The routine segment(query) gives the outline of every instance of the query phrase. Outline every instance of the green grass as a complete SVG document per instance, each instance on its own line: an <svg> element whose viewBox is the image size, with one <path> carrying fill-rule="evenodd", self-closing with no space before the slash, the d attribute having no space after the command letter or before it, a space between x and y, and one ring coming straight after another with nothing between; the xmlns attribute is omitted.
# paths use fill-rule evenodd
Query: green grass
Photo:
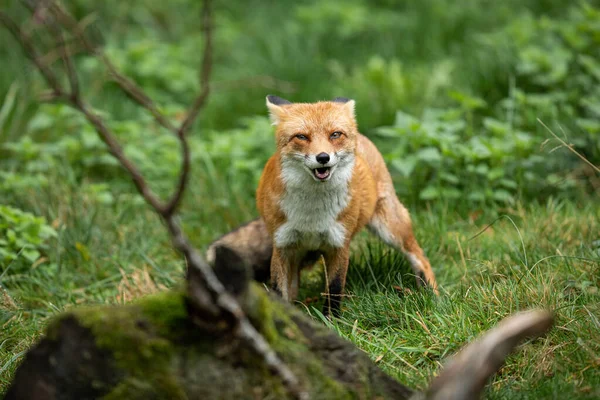
<svg viewBox="0 0 600 400"><path fill-rule="evenodd" d="M435 214L416 215L418 235L426 248L442 287L442 294L438 300L424 293L398 291L406 280L399 271L408 271L393 253L380 262L381 251L360 257L349 276L350 293L342 319L331 325L341 334L372 355L386 371L408 385L423 388L439 366L440 361L509 314L534 307L556 310L556 326L546 337L530 343L510 359L490 386L488 397L496 399L535 398L570 398L595 398L599 395L600 329L600 261L598 251L598 240L600 209L596 203L578 208L575 204L549 202L546 206L529 206L506 214L480 236L469 241L490 221L483 217L475 222L452 217L436 221Z"/></svg>
<svg viewBox="0 0 600 400"><path fill-rule="evenodd" d="M414 211L415 230L435 269L441 288L440 298L416 290L409 268L401 255L363 234L355 240L353 257L348 277L348 293L340 320L327 324L368 353L387 372L409 386L424 388L444 359L504 317L519 310L537 307L557 310L556 326L548 336L528 344L510 359L489 388L489 398L559 398L567 392L570 398L594 398L600 385L600 293L600 256L599 252L600 210L597 203L580 204L550 200L545 204L529 205L507 210L495 210L503 216L494 222L493 212L458 213L447 205ZM0 318L3 333L0 342L0 389L5 390L25 351L37 339L52 316L77 305L115 303L175 285L182 279L184 264L171 248L164 230L156 216L144 205L135 205L125 194L113 205L105 205L88 196L77 186L57 179L48 189L31 191L13 199L19 206L46 217L57 230L58 235L41 261L28 269L16 264L0 278L3 294ZM197 190L191 190L183 211L184 219L194 241L201 248L230 228L221 215L205 209ZM305 301L320 297L323 287L322 269L315 268L304 275L299 306L320 321L317 305ZM231 226L251 217L253 211L229 216ZM244 201L250 210L252 200L249 195ZM471 238L492 223L479 237Z"/></svg>
<svg viewBox="0 0 600 400"><path fill-rule="evenodd" d="M489 398L600 398L600 180L566 149L553 152L548 133L536 122L539 117L595 164L600 164L600 51L600 10L594 1L572 3L556 0L463 1L459 7L451 0L305 0L290 2L236 1L216 2L214 90L191 136L193 174L180 217L193 243L202 250L219 235L256 216L254 193L261 168L275 147L263 100L268 92L298 101L312 101L346 95L356 99L359 127L373 138L390 165L396 188L413 214L416 234L432 263L442 290L439 299L417 289L405 258L362 233L355 242L341 319L325 323L366 351L388 373L411 387L424 388L446 357L509 314L536 306L556 310L556 325L549 334L522 347L494 379L487 394ZM6 31L0 31L0 203L43 217L58 235L39 248L43 255L33 263L20 255L15 261L0 260L0 394L5 390L25 351L39 338L51 317L78 305L117 303L176 286L183 278L184 262L173 250L157 216L145 205L89 126L63 106L38 106L35 97L44 87ZM94 36L103 31L107 53L118 67L138 82L172 118L177 119L194 94L202 41L198 21L200 3L187 0L127 2L110 0L98 4L71 0L64 1L79 18L95 11ZM94 60L80 55L76 61L87 98L104 113L128 153L160 194L170 190L179 164L176 143L118 91ZM305 272L298 306L318 320L324 276L320 268ZM16 0L2 8L18 18L26 15ZM20 249L16 242L7 247L0 236L0 251Z"/></svg>

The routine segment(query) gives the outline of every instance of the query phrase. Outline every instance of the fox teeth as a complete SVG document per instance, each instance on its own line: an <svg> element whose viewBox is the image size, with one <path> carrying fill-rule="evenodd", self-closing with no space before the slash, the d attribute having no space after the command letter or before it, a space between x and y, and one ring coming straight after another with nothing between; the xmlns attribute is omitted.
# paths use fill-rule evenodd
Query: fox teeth
<svg viewBox="0 0 600 400"><path fill-rule="evenodd" d="M327 178L329 176L330 172L330 168L326 167L322 168L317 168L313 170L315 176L319 179L323 180Z"/></svg>

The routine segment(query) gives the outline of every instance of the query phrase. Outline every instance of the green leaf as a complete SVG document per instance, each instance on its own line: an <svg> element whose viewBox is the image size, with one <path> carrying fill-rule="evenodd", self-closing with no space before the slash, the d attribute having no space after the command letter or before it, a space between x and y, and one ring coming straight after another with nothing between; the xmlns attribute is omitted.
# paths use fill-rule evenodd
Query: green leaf
<svg viewBox="0 0 600 400"><path fill-rule="evenodd" d="M433 147L429 147L421 150L417 153L416 157L420 160L430 163L434 163L439 161L442 160L442 156L440 152L437 148Z"/></svg>
<svg viewBox="0 0 600 400"><path fill-rule="evenodd" d="M438 188L433 186L429 186L420 192L419 198L423 200L431 200L438 199L440 196L440 192Z"/></svg>
<svg viewBox="0 0 600 400"><path fill-rule="evenodd" d="M472 191L468 193L467 198L472 201L481 202L485 200L485 196L484 192L480 191Z"/></svg>
<svg viewBox="0 0 600 400"><path fill-rule="evenodd" d="M499 182L500 185L506 188L512 189L516 189L518 186L517 182L513 181L515 180L505 179L501 179Z"/></svg>
<svg viewBox="0 0 600 400"><path fill-rule="evenodd" d="M483 121L484 127L493 134L500 136L507 134L510 130L508 123L502 122L492 118L486 117Z"/></svg>
<svg viewBox="0 0 600 400"><path fill-rule="evenodd" d="M460 178L456 175L448 172L444 172L440 173L440 178L446 182L453 184L457 184L460 182Z"/></svg>
<svg viewBox="0 0 600 400"><path fill-rule="evenodd" d="M14 230L10 229L8 229L5 234L6 234L6 238L8 239L9 243L15 243L17 240L17 236Z"/></svg>
<svg viewBox="0 0 600 400"><path fill-rule="evenodd" d="M498 190L493 191L492 198L495 200L502 202L508 203L512 203L514 202L514 198L512 194L505 190L500 189Z"/></svg>
<svg viewBox="0 0 600 400"><path fill-rule="evenodd" d="M470 141L470 145L471 149L473 155L480 159L485 159L489 158L492 154L489 148L477 137L473 137Z"/></svg>
<svg viewBox="0 0 600 400"><path fill-rule="evenodd" d="M441 190L441 197L447 199L457 199L461 197L463 193L459 190L455 188L445 188Z"/></svg>
<svg viewBox="0 0 600 400"><path fill-rule="evenodd" d="M394 124L394 127L399 128L405 130L415 130L419 125L419 121L413 116L402 111L397 111Z"/></svg>
<svg viewBox="0 0 600 400"><path fill-rule="evenodd" d="M487 175L489 169L488 165L484 164L479 164L474 168L474 172L480 175L488 176Z"/></svg>
<svg viewBox="0 0 600 400"><path fill-rule="evenodd" d="M590 75L594 76L596 80L600 82L600 64L599 60L595 58L588 55L583 54L579 54L578 59L579 62Z"/></svg>
<svg viewBox="0 0 600 400"><path fill-rule="evenodd" d="M463 107L469 110L474 110L484 108L487 106L487 103L481 98L469 95L463 92L457 91L450 91L449 96L455 100Z"/></svg>
<svg viewBox="0 0 600 400"><path fill-rule="evenodd" d="M36 261L40 256L40 252L34 249L26 249L21 252L22 256L27 260L32 263Z"/></svg>
<svg viewBox="0 0 600 400"><path fill-rule="evenodd" d="M506 172L503 168L499 167L490 169L487 175L488 179L492 181L494 181L504 176Z"/></svg>
<svg viewBox="0 0 600 400"><path fill-rule="evenodd" d="M392 167L399 171L405 177L410 177L411 174L416 166L417 160L416 158L411 156L412 157L408 157L400 159L394 159L391 163Z"/></svg>

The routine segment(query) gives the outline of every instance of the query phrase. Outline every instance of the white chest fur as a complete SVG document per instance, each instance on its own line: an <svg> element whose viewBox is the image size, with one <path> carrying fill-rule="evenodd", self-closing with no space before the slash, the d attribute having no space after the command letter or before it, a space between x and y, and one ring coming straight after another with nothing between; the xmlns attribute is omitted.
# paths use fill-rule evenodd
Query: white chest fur
<svg viewBox="0 0 600 400"><path fill-rule="evenodd" d="M338 247L344 247L347 232L343 225L337 221L340 214L348 205L350 201L349 183L354 165L354 159L344 165L338 165L332 173L331 179L325 182L315 181L306 169L294 163L282 163L282 177L285 184L286 190L280 201L280 206L286 217L286 222L277 229L274 236L276 247L296 246L309 250L316 250L325 246Z"/></svg>

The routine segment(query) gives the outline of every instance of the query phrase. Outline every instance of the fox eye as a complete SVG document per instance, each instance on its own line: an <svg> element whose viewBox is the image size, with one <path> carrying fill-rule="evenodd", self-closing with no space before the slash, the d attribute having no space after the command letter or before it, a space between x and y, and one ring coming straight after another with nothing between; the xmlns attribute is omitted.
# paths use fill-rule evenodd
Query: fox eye
<svg viewBox="0 0 600 400"><path fill-rule="evenodd" d="M300 140L304 140L304 141L308 140L308 137L306 135L300 134L296 134L294 137Z"/></svg>
<svg viewBox="0 0 600 400"><path fill-rule="evenodd" d="M330 135L330 139L337 139L341 137L342 133L338 131L335 132L334 132Z"/></svg>

